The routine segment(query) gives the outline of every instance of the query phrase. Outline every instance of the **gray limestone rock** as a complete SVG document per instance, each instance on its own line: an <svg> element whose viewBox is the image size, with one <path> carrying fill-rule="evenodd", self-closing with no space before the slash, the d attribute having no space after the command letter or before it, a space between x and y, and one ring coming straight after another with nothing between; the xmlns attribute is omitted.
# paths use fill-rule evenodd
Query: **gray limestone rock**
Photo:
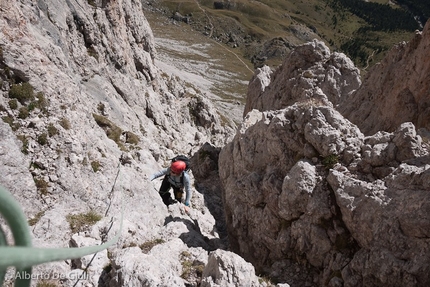
<svg viewBox="0 0 430 287"><path fill-rule="evenodd" d="M363 84L344 102L338 108L343 114L360 128L364 134L370 135L380 131L394 132L403 122L412 122L417 129L424 128L430 131L429 84L430 65L428 60L429 56L430 34L430 22L428 21L422 31L417 31L415 37L408 42L403 42L393 47L382 61L371 68L363 80Z"/></svg>
<svg viewBox="0 0 430 287"><path fill-rule="evenodd" d="M203 271L202 278L203 276L201 287L220 286L232 287L237 286L248 286L252 287L261 285L255 275L255 271L253 266L232 252L220 250L216 250L209 254L208 262Z"/></svg>
<svg viewBox="0 0 430 287"><path fill-rule="evenodd" d="M193 257L183 260L198 260L197 271L206 261L204 253L220 246L220 239L215 227L215 220L204 204L203 197L194 190L192 218L179 212L179 206L166 209L158 193L159 182L149 182L149 175L169 164L169 159L178 153L192 155L206 142L222 145L231 135L233 128L221 123L221 117L210 101L196 88L175 77L171 78L153 64L157 54L152 32L139 1L93 1L77 0L60 2L47 0L43 1L0 2L0 33L0 118L0 184L9 190L21 204L32 225L33 244L37 247L67 247L71 239L74 246L97 244L119 232L119 222L124 212L124 223L119 242L107 252L99 253L88 270L88 277L81 286L96 286L101 277L107 286L135 284L185 284L186 280L197 282L200 278L186 279L181 278L182 260L179 256L171 257L170 247L178 248L178 253L190 253ZM40 265L34 270L39 274L48 274L58 284L60 279L54 273L70 278L76 275L89 265L89 256L78 260ZM70 223L70 216L82 216L93 212L102 218L97 222L84 224L82 230L74 230L76 224ZM31 90L31 98L18 100L14 109L10 103L12 97L9 91L24 86ZM155 256L147 255L138 247L154 240L164 240L166 248L160 248ZM164 258L170 258L172 269L165 273ZM150 258L146 265L139 266L141 258ZM21 115L19 109L28 109L28 116ZM143 270L140 276L135 275L135 270ZM74 279L63 283L72 286ZM149 273L143 272L148 266L152 268ZM119 275L122 281L116 282Z"/></svg>
<svg viewBox="0 0 430 287"><path fill-rule="evenodd" d="M257 109L261 111L282 109L297 102L308 100L314 100L328 105L332 105L336 106L344 102L361 84L360 73L349 58L344 54L335 52L331 53L328 47L321 41L315 40L297 47L286 57L282 65L272 72L268 67L258 68L250 82L247 95L247 100L244 112L244 116L253 109Z"/></svg>
<svg viewBox="0 0 430 287"><path fill-rule="evenodd" d="M298 104L282 110L261 112L254 110L248 114L233 141L221 150L219 161L220 179L223 186L227 226L232 249L254 265L258 272L265 271L294 286L314 282L327 282L333 279L330 274L343 274L339 278L346 286L368 285L377 286L383 283L408 285L429 282L427 267L429 250L427 240L428 220L427 216L428 186L425 182L429 172L428 149L411 123L402 124L394 133L381 133L365 138L358 128L329 106L313 106ZM287 277L274 269L285 260L295 260L301 267L280 265L291 273L297 267L306 278ZM311 146L315 153L304 152Z"/></svg>

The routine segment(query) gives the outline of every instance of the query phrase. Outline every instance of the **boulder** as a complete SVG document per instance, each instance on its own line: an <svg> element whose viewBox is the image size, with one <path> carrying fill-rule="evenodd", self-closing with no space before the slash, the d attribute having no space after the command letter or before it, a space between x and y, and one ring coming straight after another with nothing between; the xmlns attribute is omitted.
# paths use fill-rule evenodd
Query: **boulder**
<svg viewBox="0 0 430 287"><path fill-rule="evenodd" d="M428 219L429 186L426 182L430 169L428 147L423 144L412 123L404 123L393 133L382 132L370 137L365 137L358 128L330 106L314 105L304 102L280 110L260 112L255 109L247 114L233 141L221 150L219 161L219 173L224 192L223 197L231 250L253 264L258 273L266 273L280 281L296 286L310 285L341 284L345 286L418 285L429 283L428 270L429 247L427 230L430 223Z"/></svg>

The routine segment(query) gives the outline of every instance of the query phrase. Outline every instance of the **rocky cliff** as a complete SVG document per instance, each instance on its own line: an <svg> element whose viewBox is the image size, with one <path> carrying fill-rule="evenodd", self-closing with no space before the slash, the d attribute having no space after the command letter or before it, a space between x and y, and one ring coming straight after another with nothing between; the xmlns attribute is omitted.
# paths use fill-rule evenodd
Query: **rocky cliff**
<svg viewBox="0 0 430 287"><path fill-rule="evenodd" d="M119 242L108 250L76 260L61 261L34 267L33 284L54 284L48 286L196 286L201 283L210 286L227 285L236 282L250 282L257 287L258 283L253 266L235 254L219 249L224 246L215 225L215 219L204 204L203 194L195 190L192 200L193 208L190 215L184 214L179 204L166 209L157 192L160 181L149 182L148 176L166 166L174 155L180 153L192 156L205 142L221 146L231 137L233 128L221 120L221 116L200 90L161 70L154 63L157 56L152 32L145 17L140 1L131 0L109 1L55 1L47 0L35 1L0 1L0 117L0 184L10 191L23 207L31 227L34 247L73 247L99 244L119 232L120 215L124 212L124 225ZM13 269L6 276L7 282L13 281ZM87 272L83 280L75 280L83 272ZM9 243L14 241L8 232Z"/></svg>
<svg viewBox="0 0 430 287"><path fill-rule="evenodd" d="M140 1L83 1L0 1L0 117L0 184L8 189L20 203L29 219L34 245L40 247L73 247L99 244L119 232L119 220L125 206L124 226L119 243L97 255L35 266L33 285L52 284L56 286L266 286L279 281L278 286L425 286L429 284L429 156L425 117L405 118L388 129L383 126L395 118L386 116L380 123L370 117L358 118L347 106L363 97L365 88L389 71L374 69L362 81L359 71L345 55L331 52L322 42L314 41L294 49L278 70L258 69L250 83L244 119L236 134L200 90L161 70L154 63L157 56L153 36ZM180 205L164 207L157 192L160 181L149 182L148 176L165 165L178 152L192 157L194 189L191 214L186 215ZM424 61L415 61L418 72L428 57L428 26L416 39L408 43L404 58L411 54ZM364 106L382 107L385 97L368 97ZM416 93L403 80L413 83L411 76L389 80ZM390 70L388 63L399 58L388 58L380 65ZM257 277L256 272L272 279L272 283ZM7 283L12 282L13 272L8 270ZM419 98L428 101L428 92ZM75 280L83 271L84 280Z"/></svg>
<svg viewBox="0 0 430 287"><path fill-rule="evenodd" d="M258 69L250 82L244 120L232 142L222 148L219 158L219 174L222 187L228 234L232 250L254 264L257 270L280 282L287 282L292 286L427 286L430 282L429 272L430 244L429 236L430 166L427 107L430 96L427 86L429 52L428 47L430 22L411 42L394 47L383 62L368 73L361 84L359 72L343 54L333 53L322 42L314 41L295 49L277 70L272 71L266 67Z"/></svg>
<svg viewBox="0 0 430 287"><path fill-rule="evenodd" d="M417 129L424 128L430 131L430 60L428 51L430 44L430 22L427 22L423 30L416 33L415 37L408 42L403 42L393 47L383 61L372 67L363 81L363 85L353 94L348 99L347 104L342 106L339 110L365 133L370 135L382 130L393 132L401 123L409 121L413 123Z"/></svg>

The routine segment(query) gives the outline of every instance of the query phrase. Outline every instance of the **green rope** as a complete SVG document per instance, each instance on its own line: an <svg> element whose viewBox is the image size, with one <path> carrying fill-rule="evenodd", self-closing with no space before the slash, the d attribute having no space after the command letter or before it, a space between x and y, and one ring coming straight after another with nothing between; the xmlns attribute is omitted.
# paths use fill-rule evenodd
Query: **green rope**
<svg viewBox="0 0 430 287"><path fill-rule="evenodd" d="M0 246L6 246L7 244L6 237L4 232L1 226L0 227ZM6 270L0 268L0 282L4 282L4 281Z"/></svg>
<svg viewBox="0 0 430 287"><path fill-rule="evenodd" d="M7 190L0 186L0 215L4 218L12 233L15 242L15 246L8 246L5 234L0 226L0 282L2 286L5 279L5 275L8 267L15 267L20 274L16 274L15 287L30 287L31 279L32 266L55 261L80 258L103 250L114 244L118 241L123 225L123 197L121 200L121 214L120 227L119 231L115 237L102 245L77 248L42 248L32 247L30 230L29 229L27 219L19 204Z"/></svg>
<svg viewBox="0 0 430 287"><path fill-rule="evenodd" d="M16 246L20 246L31 247L31 237L26 217L19 204L15 200L10 193L6 192L1 186L0 188L0 211L11 231L14 239ZM17 280L15 284L16 287L25 287L30 286L31 279L24 276L20 276L21 280ZM32 270L32 265L28 266L21 266L13 265L18 269L17 272L23 275L27 274L31 274ZM0 259L0 273L5 274L6 270L10 265L6 266L2 266L3 256ZM1 250L9 248L1 246L0 249Z"/></svg>

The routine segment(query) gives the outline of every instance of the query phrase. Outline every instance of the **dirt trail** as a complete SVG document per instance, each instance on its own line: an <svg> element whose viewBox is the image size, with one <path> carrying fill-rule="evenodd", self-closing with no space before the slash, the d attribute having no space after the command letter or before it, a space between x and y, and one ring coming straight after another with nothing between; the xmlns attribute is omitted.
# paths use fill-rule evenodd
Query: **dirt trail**
<svg viewBox="0 0 430 287"><path fill-rule="evenodd" d="M207 15L207 11L201 7L198 1L199 0L195 0L195 2L198 7L205 15L208 20L210 27L210 32L208 36L210 38L212 37L213 31L213 27L214 27L212 22L208 14Z"/></svg>

